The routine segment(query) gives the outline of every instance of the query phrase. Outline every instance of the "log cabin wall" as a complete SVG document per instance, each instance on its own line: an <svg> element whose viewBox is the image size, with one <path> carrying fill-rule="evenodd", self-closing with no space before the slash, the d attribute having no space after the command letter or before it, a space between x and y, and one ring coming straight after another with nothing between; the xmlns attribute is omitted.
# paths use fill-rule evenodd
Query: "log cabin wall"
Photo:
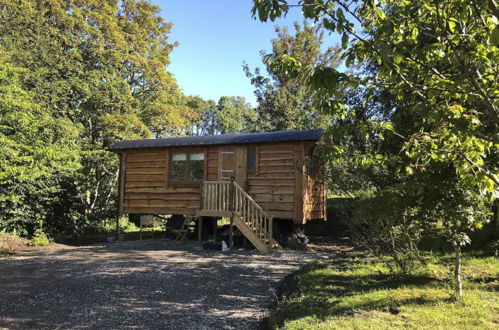
<svg viewBox="0 0 499 330"><path fill-rule="evenodd" d="M129 150L123 153L124 166L123 203L123 213L150 214L173 214L195 215L200 207L200 189L198 185L175 183L169 183L168 179L169 159L170 149L146 149L142 150ZM208 151L208 161L206 165L210 165L210 157L214 155Z"/></svg>
<svg viewBox="0 0 499 330"><path fill-rule="evenodd" d="M255 172L248 172L246 189L259 205L276 218L291 219L297 223L304 223L303 210L303 201L305 190L304 190L302 170L303 162L303 153L302 142L298 143L280 143L253 145L248 146L248 148L255 148L257 156L257 167Z"/></svg>
<svg viewBox="0 0 499 330"><path fill-rule="evenodd" d="M301 142L271 143L250 145L214 146L132 150L122 151L122 168L120 190L120 213L144 214L174 214L195 215L200 209L200 184L168 182L171 151L205 150L205 180L220 180L222 167L228 167L223 162L222 152L234 151L235 180L248 192L261 207L276 218L291 219L296 223L304 223L309 219L324 217L324 185L317 179L305 174L304 159L311 154L311 145ZM247 169L248 152L251 148L256 156L256 166L255 170Z"/></svg>

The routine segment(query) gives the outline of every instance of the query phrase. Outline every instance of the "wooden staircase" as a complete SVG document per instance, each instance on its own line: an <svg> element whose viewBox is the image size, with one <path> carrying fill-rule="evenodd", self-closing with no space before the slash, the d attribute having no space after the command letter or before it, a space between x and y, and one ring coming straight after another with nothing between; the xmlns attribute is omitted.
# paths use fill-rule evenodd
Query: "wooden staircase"
<svg viewBox="0 0 499 330"><path fill-rule="evenodd" d="M232 246L232 240L233 226L236 226L239 230L255 247L259 251L263 253L270 253L274 247L280 246L273 238L272 232L273 228L273 219L259 204L252 199L237 182L230 180L224 180L222 181L204 181L202 185L201 194L201 208L200 215L213 216L227 216L231 218L229 245Z"/></svg>

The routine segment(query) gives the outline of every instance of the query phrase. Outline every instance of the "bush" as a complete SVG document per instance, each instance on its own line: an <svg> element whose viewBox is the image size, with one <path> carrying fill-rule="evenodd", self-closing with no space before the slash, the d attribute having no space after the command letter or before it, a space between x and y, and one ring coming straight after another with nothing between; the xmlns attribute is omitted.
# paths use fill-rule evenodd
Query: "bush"
<svg viewBox="0 0 499 330"><path fill-rule="evenodd" d="M32 238L29 243L30 246L44 246L49 244L50 242L48 237L45 232L44 232L42 227L43 223L41 220L39 223L40 227L36 229L34 234Z"/></svg>

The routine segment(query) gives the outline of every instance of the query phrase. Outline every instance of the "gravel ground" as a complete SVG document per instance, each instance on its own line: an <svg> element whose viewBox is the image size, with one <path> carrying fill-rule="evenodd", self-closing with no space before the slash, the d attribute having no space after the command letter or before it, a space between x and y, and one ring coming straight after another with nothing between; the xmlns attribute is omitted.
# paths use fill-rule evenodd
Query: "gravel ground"
<svg viewBox="0 0 499 330"><path fill-rule="evenodd" d="M205 251L195 244L169 241L131 241L111 244L69 248L47 251L28 252L0 260L0 328L126 328L199 329L231 329L256 328L273 300L276 287L281 279L308 261L322 257L318 252L306 251L278 250L269 255L261 255L254 251L236 250L227 252Z"/></svg>

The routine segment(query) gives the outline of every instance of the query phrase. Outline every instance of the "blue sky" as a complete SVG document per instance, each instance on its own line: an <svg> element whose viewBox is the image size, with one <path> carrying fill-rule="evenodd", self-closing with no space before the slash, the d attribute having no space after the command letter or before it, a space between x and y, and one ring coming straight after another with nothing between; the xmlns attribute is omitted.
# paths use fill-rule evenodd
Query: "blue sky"
<svg viewBox="0 0 499 330"><path fill-rule="evenodd" d="M165 20L174 24L170 40L179 42L179 46L172 53L169 71L173 73L185 94L190 95L198 95L204 98L217 100L221 96L243 96L255 106L255 99L252 86L242 70L242 64L245 60L251 67L262 66L259 54L260 50L271 50L271 39L275 36L274 29L275 25L291 25L296 21L301 21L302 17L298 9L293 9L285 19L281 19L275 22L263 23L251 17L252 0L152 0L153 4L160 6Z"/></svg>

